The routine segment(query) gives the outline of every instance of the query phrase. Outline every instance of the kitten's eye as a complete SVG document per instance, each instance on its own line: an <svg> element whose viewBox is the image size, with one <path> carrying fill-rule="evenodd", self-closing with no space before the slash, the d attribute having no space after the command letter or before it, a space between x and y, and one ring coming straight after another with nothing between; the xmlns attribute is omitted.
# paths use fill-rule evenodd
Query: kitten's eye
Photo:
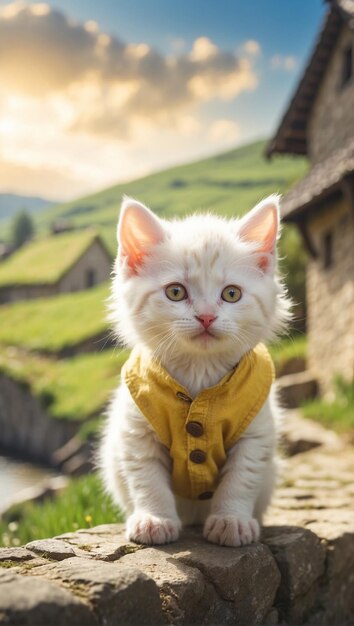
<svg viewBox="0 0 354 626"><path fill-rule="evenodd" d="M237 286L233 285L228 285L230 286L225 287L222 292L221 297L223 300L229 303L233 303L237 302L241 299L242 295L242 293L241 289Z"/></svg>
<svg viewBox="0 0 354 626"><path fill-rule="evenodd" d="M173 301L181 301L187 298L187 292L185 288L182 284L178 283L172 283L165 288L165 293L167 297L168 298Z"/></svg>

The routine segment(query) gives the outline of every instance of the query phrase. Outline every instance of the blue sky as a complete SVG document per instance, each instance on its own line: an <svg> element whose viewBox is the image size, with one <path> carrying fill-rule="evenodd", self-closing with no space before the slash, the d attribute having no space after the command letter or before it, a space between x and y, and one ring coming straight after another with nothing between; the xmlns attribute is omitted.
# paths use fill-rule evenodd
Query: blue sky
<svg viewBox="0 0 354 626"><path fill-rule="evenodd" d="M324 0L252 0L248 2L237 0L200 0L171 2L164 0L123 0L74 0L62 0L51 5L59 8L79 20L95 19L106 32L116 34L124 40L138 42L142 41L167 51L169 44L169 38L183 38L189 43L201 35L207 36L221 47L233 47L246 39L255 39L263 43L265 54L280 53L293 54L302 58L307 52L325 9ZM1 0L1 4L7 3Z"/></svg>
<svg viewBox="0 0 354 626"><path fill-rule="evenodd" d="M269 136L276 126L301 74L322 22L326 7L322 0L187 1L105 0L62 0L58 3L40 4L30 1L12 4L10 18L0 14L0 36L7 36L8 64L0 91L0 104L4 112L0 133L0 155L5 165L0 176L0 190L48 194L64 199L163 167L225 150L260 137ZM107 77L107 67L103 70L93 87L93 73L97 71L97 61L82 72L83 57L91 52L81 43L87 34L86 29L99 41L99 36L110 37L116 45L147 67L147 80L142 69L138 78L129 76L129 85L122 73ZM159 92L158 76L171 72L170 56L179 59L176 80L181 81L182 97L177 87L173 99L174 78L167 79ZM40 21L60 34L51 51L52 34L46 44L46 29L36 30ZM77 45L70 32L70 51L67 42L68 29L73 22L77 24ZM32 59L33 85L29 84L26 59ZM60 85L55 83L55 76L61 76L65 62L68 69ZM80 67L76 76L70 74L70 65ZM39 75L46 75L47 87L37 79ZM127 57L114 55L112 60L119 63ZM42 137L52 136L51 148ZM10 4L0 0L0 11ZM195 66L202 61L206 65L197 71ZM158 100L154 109L154 89ZM43 50L38 49L43 35ZM63 32L61 45L60 28ZM147 100L144 112L145 93Z"/></svg>

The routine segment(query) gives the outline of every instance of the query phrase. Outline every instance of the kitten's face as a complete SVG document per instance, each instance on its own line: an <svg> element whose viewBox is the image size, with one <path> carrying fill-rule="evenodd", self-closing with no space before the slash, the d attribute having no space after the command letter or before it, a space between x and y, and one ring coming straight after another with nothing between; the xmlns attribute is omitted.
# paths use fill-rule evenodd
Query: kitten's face
<svg viewBox="0 0 354 626"><path fill-rule="evenodd" d="M273 275L275 261L274 253L278 222L278 214L273 202L269 211L265 211L260 221L251 217L240 221L227 221L211 216L197 216L174 222L161 222L144 208L133 201L127 200L120 225L120 254L117 261L117 277L115 283L116 310L119 316L119 332L129 344L145 343L162 358L174 352L210 355L234 352L238 355L252 348L261 340L269 339L278 329L284 317L279 314L279 287ZM263 229L261 239L258 233Z"/></svg>

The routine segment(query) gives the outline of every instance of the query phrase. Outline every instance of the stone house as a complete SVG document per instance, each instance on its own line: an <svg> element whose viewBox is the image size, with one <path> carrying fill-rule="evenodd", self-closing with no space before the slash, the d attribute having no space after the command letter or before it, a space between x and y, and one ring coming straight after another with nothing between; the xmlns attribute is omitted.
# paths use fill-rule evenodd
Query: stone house
<svg viewBox="0 0 354 626"><path fill-rule="evenodd" d="M266 153L268 157L278 154L292 154L307 155L310 162L310 169L303 179L294 185L284 197L282 209L284 221L295 223L300 231L309 256L306 281L308 314L307 327L309 346L308 365L316 374L324 392L330 391L335 376L340 375L350 381L354 376L354 0L329 0L325 20L303 75L275 134L267 146Z"/></svg>
<svg viewBox="0 0 354 626"><path fill-rule="evenodd" d="M95 232L91 230L85 230L56 235L32 241L24 246L8 259L0 264L0 304L42 297L52 296L67 292L72 292L90 288L108 279L112 268L112 257L102 238Z"/></svg>

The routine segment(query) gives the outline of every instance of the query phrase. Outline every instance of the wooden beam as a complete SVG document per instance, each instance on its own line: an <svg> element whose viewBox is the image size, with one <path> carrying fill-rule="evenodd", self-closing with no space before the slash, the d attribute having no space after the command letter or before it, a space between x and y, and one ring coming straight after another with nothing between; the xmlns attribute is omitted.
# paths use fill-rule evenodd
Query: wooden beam
<svg viewBox="0 0 354 626"><path fill-rule="evenodd" d="M307 222L303 220L300 220L296 222L302 237L305 248L309 254L312 259L317 259L319 255L314 244L312 239L309 233Z"/></svg>
<svg viewBox="0 0 354 626"><path fill-rule="evenodd" d="M348 203L350 211L354 216L354 175L352 174L343 178L340 184L341 189L345 199Z"/></svg>
<svg viewBox="0 0 354 626"><path fill-rule="evenodd" d="M313 103L313 96L300 92L297 98L297 104L300 104L298 105L303 106L309 110L311 107Z"/></svg>
<svg viewBox="0 0 354 626"><path fill-rule="evenodd" d="M299 109L298 107L294 108L289 111L284 122L284 127L292 125L294 127L301 125L306 125L307 123L308 114L309 108L303 109Z"/></svg>
<svg viewBox="0 0 354 626"><path fill-rule="evenodd" d="M317 83L311 83L313 84L308 83L306 86L301 89L301 94L298 95L302 97L309 100L313 100L314 95L314 91L315 91L317 87Z"/></svg>
<svg viewBox="0 0 354 626"><path fill-rule="evenodd" d="M285 138L294 139L306 140L306 133L305 128L303 129L297 129L289 128L284 133Z"/></svg>
<svg viewBox="0 0 354 626"><path fill-rule="evenodd" d="M276 142L276 149L282 152L292 153L297 154L307 154L307 148L305 140L303 142L288 140L284 139L284 140Z"/></svg>
<svg viewBox="0 0 354 626"><path fill-rule="evenodd" d="M309 108L308 104L307 106L300 106L300 104L296 104L295 106L294 113L294 117L307 120L308 115L310 106Z"/></svg>

